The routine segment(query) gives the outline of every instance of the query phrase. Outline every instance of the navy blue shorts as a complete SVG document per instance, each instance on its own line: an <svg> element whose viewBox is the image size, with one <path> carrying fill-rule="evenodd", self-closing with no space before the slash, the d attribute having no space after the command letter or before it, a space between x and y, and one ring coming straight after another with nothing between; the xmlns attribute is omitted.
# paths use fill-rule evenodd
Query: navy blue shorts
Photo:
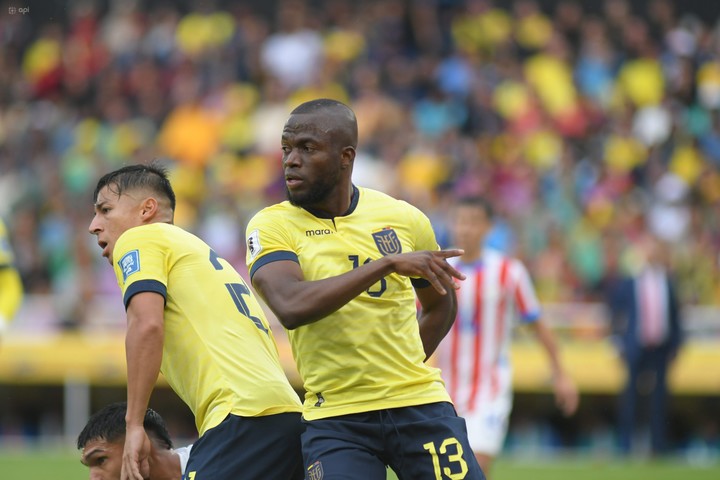
<svg viewBox="0 0 720 480"><path fill-rule="evenodd" d="M217 426L205 432L192 446L183 480L228 480L249 479L299 480L304 478L300 439L300 435L304 427L300 418L300 413L285 413L258 417L243 417L230 415Z"/></svg>
<svg viewBox="0 0 720 480"><path fill-rule="evenodd" d="M465 421L457 415L452 404L443 402L424 405L367 412L304 422L306 431L302 434L303 454L307 480L351 480L385 479L387 466L392 468L400 480L421 479L433 480L452 479L484 480L484 476L468 443Z"/></svg>

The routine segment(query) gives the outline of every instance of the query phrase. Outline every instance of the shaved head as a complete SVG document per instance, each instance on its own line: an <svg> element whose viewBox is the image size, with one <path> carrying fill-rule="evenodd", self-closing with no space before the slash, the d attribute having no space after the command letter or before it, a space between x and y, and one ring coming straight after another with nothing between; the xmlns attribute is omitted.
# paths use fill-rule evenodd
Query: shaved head
<svg viewBox="0 0 720 480"><path fill-rule="evenodd" d="M332 134L335 144L343 146L351 146L357 149L358 137L358 132L357 121L354 112L346 105L341 102L330 99L316 99L304 103L300 105L291 112L291 115L311 115L315 117L313 122L314 126L324 134Z"/></svg>
<svg viewBox="0 0 720 480"><path fill-rule="evenodd" d="M302 104L293 110L284 126L281 141L283 153L283 167L285 175L288 199L293 205L310 209L316 214L330 218L343 214L349 207L353 191L351 179L358 137L357 121L354 112L346 105L333 99L316 99Z"/></svg>

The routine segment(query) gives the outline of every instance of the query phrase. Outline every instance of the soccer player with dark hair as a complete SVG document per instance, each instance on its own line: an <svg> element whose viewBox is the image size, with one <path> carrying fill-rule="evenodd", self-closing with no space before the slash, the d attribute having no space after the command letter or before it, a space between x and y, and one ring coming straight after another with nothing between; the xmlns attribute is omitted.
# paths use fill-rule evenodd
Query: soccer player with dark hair
<svg viewBox="0 0 720 480"><path fill-rule="evenodd" d="M91 416L77 439L77 448L82 450L81 462L88 467L91 480L119 480L121 476L122 457L125 438L125 417L127 406L126 402L117 402L104 407ZM163 418L155 411L148 407L144 418L143 425L150 441L149 469L148 480L180 480L184 472L191 446L174 449Z"/></svg>
<svg viewBox="0 0 720 480"><path fill-rule="evenodd" d="M275 478L289 479L302 478L300 403L281 366L276 344L260 305L237 271L199 238L173 224L175 196L165 171L155 165L131 165L107 174L100 179L94 193L95 215L89 227L114 270L122 291L127 315L126 352L128 382L125 443L121 479L140 480L147 475L150 444L143 422L150 397L160 372L194 414L199 436L190 454L186 475L188 479L235 480L239 478L262 478L271 471Z"/></svg>
<svg viewBox="0 0 720 480"><path fill-rule="evenodd" d="M457 416L437 369L425 363L453 322L456 309L454 278L464 278L445 259L462 254L459 250L440 251L428 218L414 206L371 189L354 186L351 178L357 143L357 122L352 109L335 100L321 99L304 103L291 112L282 132L283 164L288 200L259 211L247 227L247 257L253 285L289 332L292 350L305 386L303 450L307 478L384 479L387 464L403 479L484 479L468 443L465 422ZM415 292L423 308L417 317Z"/></svg>

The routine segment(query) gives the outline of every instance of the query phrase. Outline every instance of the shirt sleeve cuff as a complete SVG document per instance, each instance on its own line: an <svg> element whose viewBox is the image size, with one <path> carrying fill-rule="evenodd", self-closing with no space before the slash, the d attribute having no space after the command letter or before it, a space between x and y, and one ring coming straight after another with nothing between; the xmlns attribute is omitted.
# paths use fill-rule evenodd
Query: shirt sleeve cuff
<svg viewBox="0 0 720 480"><path fill-rule="evenodd" d="M250 279L251 279L257 270L263 266L273 262L286 260L293 261L299 264L299 260L297 256L294 252L290 251L276 251L267 254L258 259L252 266L249 273Z"/></svg>
<svg viewBox="0 0 720 480"><path fill-rule="evenodd" d="M536 311L532 312L529 312L522 315L521 318L522 322L527 324L532 323L538 321L541 315L541 311Z"/></svg>
<svg viewBox="0 0 720 480"><path fill-rule="evenodd" d="M127 310L130 301L133 296L139 293L146 292L154 292L162 295L165 300L167 299L167 289L164 284L156 280L140 280L130 285L125 292L123 302L124 300L125 309Z"/></svg>

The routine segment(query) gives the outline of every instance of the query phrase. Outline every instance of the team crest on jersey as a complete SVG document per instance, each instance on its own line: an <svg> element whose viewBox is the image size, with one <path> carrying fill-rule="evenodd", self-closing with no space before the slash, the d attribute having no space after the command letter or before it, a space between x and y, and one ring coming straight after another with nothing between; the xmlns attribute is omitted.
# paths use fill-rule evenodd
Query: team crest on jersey
<svg viewBox="0 0 720 480"><path fill-rule="evenodd" d="M379 231L372 234L372 235L378 249L382 255L398 254L402 252L402 246L396 232L391 227L387 227Z"/></svg>
<svg viewBox="0 0 720 480"><path fill-rule="evenodd" d="M323 469L321 461L317 461L309 467L308 466L306 479L311 480L319 480L323 479Z"/></svg>
<svg viewBox="0 0 720 480"><path fill-rule="evenodd" d="M131 275L140 271L139 250L134 250L125 254L118 262L123 274L123 283Z"/></svg>
<svg viewBox="0 0 720 480"><path fill-rule="evenodd" d="M256 228L249 236L247 239L247 246L250 257L250 260L252 260L262 251L262 247L260 243L259 236L259 232Z"/></svg>

